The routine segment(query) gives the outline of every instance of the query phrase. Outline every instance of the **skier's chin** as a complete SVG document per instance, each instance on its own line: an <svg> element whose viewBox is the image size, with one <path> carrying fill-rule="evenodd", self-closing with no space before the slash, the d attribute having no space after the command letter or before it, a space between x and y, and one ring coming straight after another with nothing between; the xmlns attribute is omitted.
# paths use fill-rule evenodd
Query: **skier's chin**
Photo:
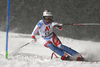
<svg viewBox="0 0 100 67"><path fill-rule="evenodd" d="M45 20L45 21L47 24L52 22L50 21L52 20Z"/></svg>

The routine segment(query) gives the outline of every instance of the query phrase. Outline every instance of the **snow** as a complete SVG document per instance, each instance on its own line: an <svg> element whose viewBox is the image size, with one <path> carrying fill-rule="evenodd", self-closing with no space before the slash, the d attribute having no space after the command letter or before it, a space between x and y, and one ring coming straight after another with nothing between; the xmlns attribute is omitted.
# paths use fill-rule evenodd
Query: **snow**
<svg viewBox="0 0 100 67"><path fill-rule="evenodd" d="M9 33L8 51L9 57L8 55L8 59L5 59L5 53L6 37L6 33L0 31L0 67L100 67L100 52L99 54L100 48L100 42L85 41L81 40L77 40L69 38L61 37L59 35L59 37L63 44L70 47L74 49L83 55L86 59L90 61L90 62L86 62L70 61L63 61L59 59L61 58L56 58L54 57L51 61L50 57L52 53L53 52L49 49L43 46L40 41L41 41L41 40L38 35L36 36L37 40L37 42L35 43L31 43L28 45L18 50L17 49L31 40L30 35L26 34L13 33ZM99 61L97 62L92 62L93 61Z"/></svg>

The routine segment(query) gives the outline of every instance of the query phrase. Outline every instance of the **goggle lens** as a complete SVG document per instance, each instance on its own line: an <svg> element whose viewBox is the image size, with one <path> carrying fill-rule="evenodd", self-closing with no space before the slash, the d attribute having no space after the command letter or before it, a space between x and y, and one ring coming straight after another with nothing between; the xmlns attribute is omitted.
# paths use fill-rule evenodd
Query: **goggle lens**
<svg viewBox="0 0 100 67"><path fill-rule="evenodd" d="M54 18L51 16L49 17L44 17L45 20L52 20Z"/></svg>

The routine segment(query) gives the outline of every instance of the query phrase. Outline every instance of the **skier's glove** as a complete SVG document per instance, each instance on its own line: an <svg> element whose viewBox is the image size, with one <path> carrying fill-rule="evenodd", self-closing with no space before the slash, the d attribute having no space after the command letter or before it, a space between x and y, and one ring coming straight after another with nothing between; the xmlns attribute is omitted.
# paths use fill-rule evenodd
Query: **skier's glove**
<svg viewBox="0 0 100 67"><path fill-rule="evenodd" d="M31 36L32 39L31 42L36 42L38 40L34 37L36 36Z"/></svg>
<svg viewBox="0 0 100 67"><path fill-rule="evenodd" d="M55 22L53 22L52 25L54 27L61 27L63 24Z"/></svg>

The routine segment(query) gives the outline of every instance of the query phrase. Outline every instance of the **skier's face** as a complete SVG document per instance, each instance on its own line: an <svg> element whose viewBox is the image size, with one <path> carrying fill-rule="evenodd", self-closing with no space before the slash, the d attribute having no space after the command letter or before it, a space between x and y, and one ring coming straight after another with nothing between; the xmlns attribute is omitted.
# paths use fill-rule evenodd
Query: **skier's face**
<svg viewBox="0 0 100 67"><path fill-rule="evenodd" d="M52 19L52 17L45 17L45 21L46 23L50 23Z"/></svg>
<svg viewBox="0 0 100 67"><path fill-rule="evenodd" d="M47 23L50 23L52 21L49 19L45 19L46 24Z"/></svg>

